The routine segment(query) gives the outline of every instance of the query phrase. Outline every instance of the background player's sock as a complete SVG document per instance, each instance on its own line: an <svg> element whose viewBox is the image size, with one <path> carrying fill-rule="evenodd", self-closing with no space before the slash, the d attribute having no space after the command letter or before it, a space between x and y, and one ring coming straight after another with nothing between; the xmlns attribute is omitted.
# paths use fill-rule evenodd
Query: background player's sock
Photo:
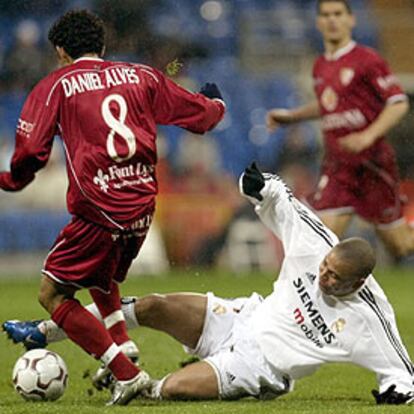
<svg viewBox="0 0 414 414"><path fill-rule="evenodd" d="M119 380L126 380L134 378L140 371L118 348L103 325L75 299L71 299L64 302L56 308L52 315L52 320L63 329L69 338L87 352L96 358L101 360L110 368L114 375Z"/></svg>
<svg viewBox="0 0 414 414"><path fill-rule="evenodd" d="M128 335L124 316L121 310L121 299L118 285L114 282L112 282L110 293L106 294L96 289L89 289L90 293L102 317L105 326L114 341L118 346L130 340Z"/></svg>

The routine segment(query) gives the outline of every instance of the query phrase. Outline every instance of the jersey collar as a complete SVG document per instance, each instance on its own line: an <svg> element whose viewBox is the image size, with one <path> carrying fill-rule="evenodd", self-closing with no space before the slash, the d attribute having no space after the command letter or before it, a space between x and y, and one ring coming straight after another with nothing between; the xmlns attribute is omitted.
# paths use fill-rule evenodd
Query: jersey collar
<svg viewBox="0 0 414 414"><path fill-rule="evenodd" d="M98 61L100 62L104 60L101 58L89 57L85 56L87 57L81 57L73 61L75 62L72 63L77 63L81 61Z"/></svg>
<svg viewBox="0 0 414 414"><path fill-rule="evenodd" d="M332 54L325 53L325 58L329 61L335 61L339 59L353 50L356 45L356 41L351 40L348 44L343 47Z"/></svg>

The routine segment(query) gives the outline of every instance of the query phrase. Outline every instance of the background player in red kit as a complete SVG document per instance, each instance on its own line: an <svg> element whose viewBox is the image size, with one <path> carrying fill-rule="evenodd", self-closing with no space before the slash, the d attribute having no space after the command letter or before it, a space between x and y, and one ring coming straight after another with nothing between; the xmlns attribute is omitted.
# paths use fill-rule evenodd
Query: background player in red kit
<svg viewBox="0 0 414 414"><path fill-rule="evenodd" d="M180 87L168 79L159 71L145 65L105 61L101 58L104 52L104 25L98 17L86 11L70 11L61 17L49 30L49 38L63 67L55 71L39 82L27 98L17 125L15 152L12 159L10 172L0 172L0 188L9 191L20 191L35 178L35 173L47 163L55 135L59 135L65 148L69 183L67 205L73 219L61 232L45 261L39 296L40 302L56 322L74 342L109 367L117 381L109 404L125 404L149 383L148 375L131 362L121 350L129 342L124 319L120 310L120 295L116 282L122 282L132 261L137 255L146 235L153 216L157 186L155 173L156 155L156 124L176 125L197 133L202 133L212 129L222 118L226 109L216 84L206 84L199 94L194 94ZM73 297L79 288L88 288L104 319L104 326Z"/></svg>
<svg viewBox="0 0 414 414"><path fill-rule="evenodd" d="M394 152L383 136L408 112L408 100L385 61L372 49L356 44L351 37L355 21L348 0L318 0L317 26L323 36L325 53L316 60L313 70L314 89L318 100L293 110L278 109L270 110L267 115L267 126L272 131L280 125L286 125L300 121L321 118L325 149L318 189L308 201L326 224L341 238L354 213L374 224L379 235L394 256L398 258L409 254L414 248L413 232L402 216L399 189L399 178Z"/></svg>

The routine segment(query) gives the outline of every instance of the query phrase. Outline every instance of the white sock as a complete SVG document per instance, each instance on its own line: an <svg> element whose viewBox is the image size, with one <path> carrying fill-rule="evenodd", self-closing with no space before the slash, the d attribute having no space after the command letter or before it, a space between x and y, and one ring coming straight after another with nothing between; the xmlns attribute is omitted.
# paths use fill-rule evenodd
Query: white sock
<svg viewBox="0 0 414 414"><path fill-rule="evenodd" d="M68 338L66 334L53 320L43 320L38 326L39 330L46 336L47 343L58 342ZM84 307L92 314L101 322L103 322L101 315L95 303L92 303Z"/></svg>
<svg viewBox="0 0 414 414"><path fill-rule="evenodd" d="M102 323L103 323L103 319L95 303L92 303L88 305L84 308L87 310L93 315Z"/></svg>
<svg viewBox="0 0 414 414"><path fill-rule="evenodd" d="M46 320L41 322L38 326L39 330L46 336L47 343L58 342L68 338L65 333L54 321L50 320ZM129 298L123 298L122 301L121 309L124 316L127 327L128 330L136 328L139 326L135 313L135 303L138 299L134 297ZM103 323L103 319L95 303L92 303L84 307L101 322Z"/></svg>
<svg viewBox="0 0 414 414"><path fill-rule="evenodd" d="M46 336L47 343L59 342L67 338L67 336L65 332L52 320L44 320L38 325L38 329Z"/></svg>
<svg viewBox="0 0 414 414"><path fill-rule="evenodd" d="M161 393L162 389L163 386L166 380L170 375L171 374L168 374L160 380L154 380L152 384L148 394L147 393L148 398L152 399L153 400L162 400L163 398Z"/></svg>
<svg viewBox="0 0 414 414"><path fill-rule="evenodd" d="M135 298L122 298L122 302L121 309L124 315L127 328L127 330L134 329L138 327L139 325L135 312L135 303L140 299L133 297Z"/></svg>

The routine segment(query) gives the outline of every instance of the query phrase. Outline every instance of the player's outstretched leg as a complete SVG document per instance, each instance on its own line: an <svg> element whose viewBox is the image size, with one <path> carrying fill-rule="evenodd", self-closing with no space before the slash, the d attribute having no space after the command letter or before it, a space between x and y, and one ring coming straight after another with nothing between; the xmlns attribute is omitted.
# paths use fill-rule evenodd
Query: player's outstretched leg
<svg viewBox="0 0 414 414"><path fill-rule="evenodd" d="M3 330L13 342L17 344L20 343L28 350L38 348L45 348L48 344L61 341L68 338L63 330L52 320L30 320L26 321L12 320L7 320L2 325ZM100 321L103 322L99 311L94 303L84 307ZM131 299L124 301L130 303Z"/></svg>
<svg viewBox="0 0 414 414"><path fill-rule="evenodd" d="M166 332L183 344L191 348L195 348L202 331L206 309L207 296L193 293L177 293L163 295L153 294L141 298L127 297L121 299L121 310L124 315L128 330L143 326ZM44 320L39 323L31 321L10 321L4 322L3 327L11 339L16 343L21 343L25 344L26 334L31 334L38 331L45 336L45 346L50 343L57 342L67 338L63 330L52 320ZM84 308L102 322L102 316L93 302ZM31 329L25 328L31 325Z"/></svg>
<svg viewBox="0 0 414 414"><path fill-rule="evenodd" d="M198 400L219 399L219 386L216 373L210 364L204 361L200 361L189 365L173 373L168 375L159 381L152 381L152 386L141 394L145 397L156 400Z"/></svg>

